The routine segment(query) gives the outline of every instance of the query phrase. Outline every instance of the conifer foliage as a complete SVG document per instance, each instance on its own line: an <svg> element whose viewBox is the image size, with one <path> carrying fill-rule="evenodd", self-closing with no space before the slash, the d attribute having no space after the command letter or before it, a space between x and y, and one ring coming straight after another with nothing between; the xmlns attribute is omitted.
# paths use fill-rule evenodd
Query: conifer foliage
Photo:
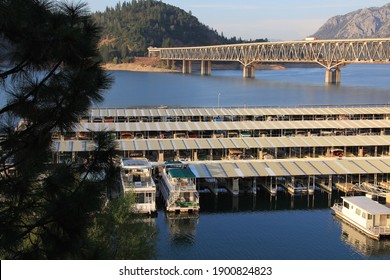
<svg viewBox="0 0 390 280"><path fill-rule="evenodd" d="M177 7L163 3L162 1L148 0L131 0L133 1L119 3L114 7L107 7L104 12L98 12L93 15L94 20L102 29L102 33L99 48L104 62L130 62L134 56L144 56L147 52L147 47L168 47L191 46L212 45L234 43L242 42L242 40L234 38L228 39L213 29L199 22L197 18L190 13Z"/></svg>
<svg viewBox="0 0 390 280"><path fill-rule="evenodd" d="M115 191L116 184L114 158L115 152L115 143L108 132L96 133L95 143L96 149L87 154L76 156L70 160L59 163L52 157L53 134L73 128L81 116L87 112L90 106L103 100L103 93L110 87L112 80L101 67L99 53L97 49L100 31L92 19L86 5L82 3L57 2L44 0L0 0L0 205L0 259L88 259L102 257L115 258L115 254L107 249L102 255L101 246L102 238L94 239L92 233L100 232L102 236L105 228L100 221L109 214L103 214L106 195ZM120 240L120 236L109 236L113 239ZM121 256L128 256L125 251Z"/></svg>

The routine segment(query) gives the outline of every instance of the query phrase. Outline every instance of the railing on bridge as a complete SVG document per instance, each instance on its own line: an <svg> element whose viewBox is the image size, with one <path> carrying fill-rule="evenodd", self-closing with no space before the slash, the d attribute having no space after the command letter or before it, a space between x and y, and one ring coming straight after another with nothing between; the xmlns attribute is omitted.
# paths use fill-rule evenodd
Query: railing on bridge
<svg viewBox="0 0 390 280"><path fill-rule="evenodd" d="M168 60L199 61L239 61L244 67L253 67L253 63L269 62L278 63L318 63L327 69L327 71L336 71L345 64L356 63L390 63L390 38L380 38L376 39L361 39L300 41L253 43L209 46L168 48L152 48L151 50L158 52L161 59ZM339 82L339 77L330 77L329 82Z"/></svg>

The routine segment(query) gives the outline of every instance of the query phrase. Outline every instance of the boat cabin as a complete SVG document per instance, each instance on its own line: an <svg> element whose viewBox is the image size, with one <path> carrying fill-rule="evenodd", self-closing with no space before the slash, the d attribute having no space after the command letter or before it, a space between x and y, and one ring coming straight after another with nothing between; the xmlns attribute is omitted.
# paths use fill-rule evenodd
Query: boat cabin
<svg viewBox="0 0 390 280"><path fill-rule="evenodd" d="M339 206L339 211L334 209L336 214L337 214L342 218L354 225L359 229L364 231L373 237L377 237L378 238L382 235L390 235L390 208L375 201L368 197L364 196L351 196L349 197L342 197L343 201Z"/></svg>

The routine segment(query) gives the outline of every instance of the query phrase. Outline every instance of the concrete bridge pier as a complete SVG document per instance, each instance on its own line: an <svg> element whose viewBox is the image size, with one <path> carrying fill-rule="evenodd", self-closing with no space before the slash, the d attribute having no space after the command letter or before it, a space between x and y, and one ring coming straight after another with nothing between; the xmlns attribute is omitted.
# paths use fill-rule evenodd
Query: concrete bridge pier
<svg viewBox="0 0 390 280"><path fill-rule="evenodd" d="M249 65L245 66L244 64L243 69L243 77L246 78L255 78L255 69L254 65Z"/></svg>
<svg viewBox="0 0 390 280"><path fill-rule="evenodd" d="M175 60L168 60L170 59L166 60L166 68L169 69L175 69Z"/></svg>
<svg viewBox="0 0 390 280"><path fill-rule="evenodd" d="M332 69L326 69L325 80L326 83L329 84L339 84L340 82L341 74L341 70L339 68L336 68Z"/></svg>
<svg viewBox="0 0 390 280"><path fill-rule="evenodd" d="M206 76L212 75L211 74L211 61L202 60L201 63L201 75Z"/></svg>
<svg viewBox="0 0 390 280"><path fill-rule="evenodd" d="M191 74L192 72L192 61L188 60L183 60L182 67L182 73L185 74Z"/></svg>

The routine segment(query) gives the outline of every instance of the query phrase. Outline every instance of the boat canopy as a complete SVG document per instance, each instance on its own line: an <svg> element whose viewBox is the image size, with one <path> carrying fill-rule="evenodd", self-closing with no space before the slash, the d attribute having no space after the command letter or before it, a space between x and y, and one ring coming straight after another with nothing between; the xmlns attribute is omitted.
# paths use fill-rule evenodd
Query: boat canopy
<svg viewBox="0 0 390 280"><path fill-rule="evenodd" d="M365 210L366 211L371 214L376 215L384 215L382 214L390 215L390 208L387 207L365 196L356 196L354 197L342 197L343 200L357 206L358 207Z"/></svg>
<svg viewBox="0 0 390 280"><path fill-rule="evenodd" d="M134 169L147 168L151 169L152 167L148 160L145 158L122 158L121 161L122 161L121 164L122 168Z"/></svg>
<svg viewBox="0 0 390 280"><path fill-rule="evenodd" d="M172 178L194 178L196 177L193 172L189 169L177 168L172 169L168 170L169 173Z"/></svg>

